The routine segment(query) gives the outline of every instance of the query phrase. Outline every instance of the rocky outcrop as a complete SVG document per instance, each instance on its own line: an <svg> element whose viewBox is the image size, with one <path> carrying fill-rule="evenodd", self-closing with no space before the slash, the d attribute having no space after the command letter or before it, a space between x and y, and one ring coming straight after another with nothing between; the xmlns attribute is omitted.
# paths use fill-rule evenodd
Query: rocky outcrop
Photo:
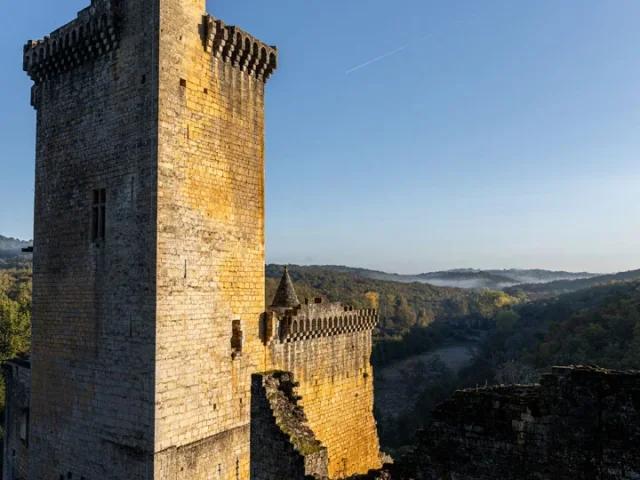
<svg viewBox="0 0 640 480"><path fill-rule="evenodd" d="M625 372L579 366L575 367L555 367L552 373L543 376L540 385L524 386L501 386L459 391L448 401L437 407L431 424L421 432L414 453L393 472L393 479L435 480L440 479L475 480L541 480L574 479L612 480L640 478L640 372Z"/></svg>

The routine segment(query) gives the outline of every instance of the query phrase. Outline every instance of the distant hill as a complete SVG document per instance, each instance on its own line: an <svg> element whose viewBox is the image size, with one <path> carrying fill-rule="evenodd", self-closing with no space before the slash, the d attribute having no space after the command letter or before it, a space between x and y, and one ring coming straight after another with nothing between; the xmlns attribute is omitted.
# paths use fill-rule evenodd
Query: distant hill
<svg viewBox="0 0 640 480"><path fill-rule="evenodd" d="M31 245L33 243L30 241L25 241L10 237L6 237L0 234L0 257L8 257L16 255L22 253L22 248L25 248Z"/></svg>
<svg viewBox="0 0 640 480"><path fill-rule="evenodd" d="M366 276L361 269L350 269L346 267L330 268L332 267L289 265L289 272L294 283L300 301L317 296L325 297L330 301L344 302L358 308L378 308L380 312L380 326L383 331L389 333L400 333L414 326L426 326L436 320L471 320L480 326L491 320L499 310L520 300L499 291L466 289L436 286L426 282L406 282L382 280ZM266 305L271 303L283 271L283 265L266 265Z"/></svg>
<svg viewBox="0 0 640 480"><path fill-rule="evenodd" d="M342 267L335 268L320 266L307 266L289 265L289 271L300 300L317 296L325 297L330 301L339 301L347 303L359 308L368 307L370 302L364 295L368 292L376 292L383 296L403 294L407 299L414 299L418 297L426 301L431 301L435 304L447 298L471 297L473 293L462 289L439 287L427 284L382 280L357 272L369 272L365 270ZM267 289L267 303L270 303L283 271L283 266L269 263L266 267Z"/></svg>
<svg viewBox="0 0 640 480"><path fill-rule="evenodd" d="M467 288L479 288L502 289L521 284L533 284L564 280L572 280L596 277L598 274L583 272L577 273L536 269L481 270L477 269L458 269L410 275L393 274L375 270L331 265L325 265L319 267L339 272L352 274L362 277L371 279L406 283L419 282L444 287Z"/></svg>
<svg viewBox="0 0 640 480"><path fill-rule="evenodd" d="M640 270L631 270L633 271L622 272L614 274L594 276L586 278L571 280L563 280L540 284L541 283L520 284L512 288L508 288L504 291L513 294L523 290L527 295L535 297L557 295L573 292L595 286L612 282L634 280L640 278Z"/></svg>

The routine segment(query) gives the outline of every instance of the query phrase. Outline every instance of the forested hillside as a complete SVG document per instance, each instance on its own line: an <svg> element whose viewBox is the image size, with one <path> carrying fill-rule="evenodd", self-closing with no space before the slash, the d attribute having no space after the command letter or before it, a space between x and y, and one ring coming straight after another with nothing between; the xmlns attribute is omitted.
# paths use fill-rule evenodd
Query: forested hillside
<svg viewBox="0 0 640 480"><path fill-rule="evenodd" d="M520 284L514 287L505 289L505 291L513 295L524 294L534 298L539 298L558 295L571 292L614 281L619 281L632 280L640 278L640 270L633 270L614 274L594 276L593 277L573 280L564 280L551 282L542 284L538 283L532 284Z"/></svg>
<svg viewBox="0 0 640 480"><path fill-rule="evenodd" d="M31 318L32 272L30 262L18 268L4 268L0 262L0 362L29 352L30 346ZM0 374L0 414L3 418L5 399L5 387L4 380ZM23 260L15 261L19 264L23 264Z"/></svg>
<svg viewBox="0 0 640 480"><path fill-rule="evenodd" d="M534 375L553 365L580 364L595 364L606 368L621 369L640 369L640 280L608 283L545 300L525 304L516 309L510 322L499 325L481 359L491 368L508 361L529 367Z"/></svg>
<svg viewBox="0 0 640 480"><path fill-rule="evenodd" d="M522 298L510 296L503 292L484 289L474 290L435 286L423 283L404 283L378 280L322 267L290 266L289 271L300 299L322 296L331 301L339 301L358 307L378 308L380 315L380 330L382 335L395 335L407 332L410 328L430 325L436 319L480 324L490 322L498 311L520 302ZM270 304L274 295L284 267L279 265L267 265L266 270L266 304Z"/></svg>
<svg viewBox="0 0 640 480"><path fill-rule="evenodd" d="M600 285L555 297L524 303L498 313L495 320L496 328L491 331L475 354L473 363L456 374L444 370L432 381L426 383L417 394L414 407L390 423L378 413L380 426L393 425L381 430L381 442L392 452L413 442L415 429L429 421L433 406L451 395L456 389L496 383L533 383L554 365L589 364L607 368L640 370L640 279ZM407 379L416 384L416 375L426 376L422 365L407 373Z"/></svg>
<svg viewBox="0 0 640 480"><path fill-rule="evenodd" d="M30 269L32 266L32 254L22 254L20 255L0 256L0 270L17 269L21 270L26 269Z"/></svg>
<svg viewBox="0 0 640 480"><path fill-rule="evenodd" d="M487 383L523 383L535 381L539 374L555 364L597 364L603 367L640 369L640 280L611 282L572 292L531 301L524 292L541 285L506 292L483 289L474 290L432 286L428 284L383 281L319 267L293 267L289 270L300 299L322 296L331 301L340 301L359 307L374 307L380 310L380 327L376 332L372 361L378 371L403 359L412 366L402 371L416 404L391 422L379 421L382 444L390 450L412 443L414 429L428 420L433 406L447 397L457 388ZM31 305L31 255L0 259L0 361L29 352ZM413 361L412 357L452 344L463 345L470 339L483 339L480 347L474 349L472 364L456 373L452 372L437 358L430 358L428 365ZM269 265L266 270L266 304L270 304L283 270L283 266ZM637 277L638 271L612 276L562 283L563 288L573 288L613 278ZM0 406L5 405L2 390Z"/></svg>
<svg viewBox="0 0 640 480"><path fill-rule="evenodd" d="M543 283L562 280L571 280L594 277L598 274L583 272L578 273L562 271L554 271L538 269L521 269L485 270L466 268L416 274L397 274L374 270L344 266L326 265L319 268L345 273L353 274L362 277L373 279L406 283L419 282L438 286L462 288L479 288L502 289L524 283Z"/></svg>
<svg viewBox="0 0 640 480"><path fill-rule="evenodd" d="M23 241L15 238L7 237L0 235L0 259L4 257L11 257L17 255L21 252L22 248L25 248L32 244L31 242Z"/></svg>

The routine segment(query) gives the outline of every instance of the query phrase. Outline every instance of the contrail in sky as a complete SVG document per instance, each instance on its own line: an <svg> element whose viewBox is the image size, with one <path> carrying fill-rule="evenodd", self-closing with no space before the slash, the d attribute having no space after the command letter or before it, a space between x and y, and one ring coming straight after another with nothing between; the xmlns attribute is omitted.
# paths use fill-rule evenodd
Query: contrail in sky
<svg viewBox="0 0 640 480"><path fill-rule="evenodd" d="M387 53L370 60L366 62L347 71L346 70L346 74L349 74L358 70L364 67L376 62L392 55L408 48L424 40L432 35L430 34L425 36L411 42L403 46L397 48Z"/></svg>
<svg viewBox="0 0 640 480"><path fill-rule="evenodd" d="M373 63L377 62L383 59L395 54L408 48L427 39L435 34L435 32L431 33L410 42L389 52L372 59L345 72L347 74L352 73ZM464 19L453 22L449 25L454 25L462 22L463 21L478 15L478 12Z"/></svg>

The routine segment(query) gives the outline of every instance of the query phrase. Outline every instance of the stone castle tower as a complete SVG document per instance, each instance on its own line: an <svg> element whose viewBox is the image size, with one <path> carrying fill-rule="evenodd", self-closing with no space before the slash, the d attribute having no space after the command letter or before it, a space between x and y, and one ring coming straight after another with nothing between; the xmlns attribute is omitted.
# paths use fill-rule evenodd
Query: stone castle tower
<svg viewBox="0 0 640 480"><path fill-rule="evenodd" d="M316 470L337 478L379 467L378 444L372 410L371 334L377 312L315 301L300 306L290 282L269 311L264 313L264 85L277 66L277 50L205 13L205 0L94 0L76 19L41 40L25 45L24 68L33 80L32 105L37 109L37 129L32 358L27 378L23 361L8 365L8 426L4 478L102 480L285 478L267 460L274 457L297 466L306 454L290 433L283 436L288 449L268 452L264 445L285 432L275 406L261 401L275 382L253 374L282 369L291 373L276 382L298 392L307 427L326 456Z"/></svg>

